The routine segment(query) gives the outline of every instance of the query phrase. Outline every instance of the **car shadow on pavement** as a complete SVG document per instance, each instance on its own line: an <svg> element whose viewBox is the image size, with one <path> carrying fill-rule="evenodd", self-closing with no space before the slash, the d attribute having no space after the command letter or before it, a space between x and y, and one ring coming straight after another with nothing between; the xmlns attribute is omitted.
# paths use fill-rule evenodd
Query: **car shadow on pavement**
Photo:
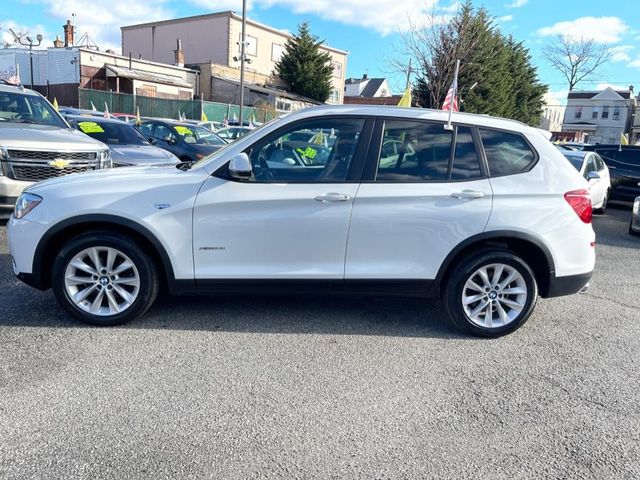
<svg viewBox="0 0 640 480"><path fill-rule="evenodd" d="M254 296L250 292L245 296L195 296L173 297L166 295L158 299L152 308L143 316L117 328L132 329L194 330L261 333L300 334L369 335L412 337L467 338L449 324L438 301L395 297L375 298L340 296ZM9 255L0 253L0 326L23 327L80 328L96 328L81 323L64 312L57 303L51 290L42 292L27 286L13 276Z"/></svg>

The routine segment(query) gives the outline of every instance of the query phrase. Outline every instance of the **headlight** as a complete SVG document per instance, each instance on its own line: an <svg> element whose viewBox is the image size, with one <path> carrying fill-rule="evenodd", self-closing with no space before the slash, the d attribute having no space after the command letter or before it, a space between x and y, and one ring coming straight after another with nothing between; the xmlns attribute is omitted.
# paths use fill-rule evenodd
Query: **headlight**
<svg viewBox="0 0 640 480"><path fill-rule="evenodd" d="M98 153L99 164L99 168L102 169L107 168L111 168L112 166L112 159L110 150L106 150Z"/></svg>
<svg viewBox="0 0 640 480"><path fill-rule="evenodd" d="M27 215L32 209L42 202L42 197L34 194L25 192L20 196L16 202L14 209L14 216L16 219L20 219Z"/></svg>

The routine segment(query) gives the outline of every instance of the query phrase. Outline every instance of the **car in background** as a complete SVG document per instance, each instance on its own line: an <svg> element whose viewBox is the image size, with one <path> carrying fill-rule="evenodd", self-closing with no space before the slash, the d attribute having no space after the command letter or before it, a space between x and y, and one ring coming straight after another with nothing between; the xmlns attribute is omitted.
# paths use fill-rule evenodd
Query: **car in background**
<svg viewBox="0 0 640 480"><path fill-rule="evenodd" d="M633 206L631 221L629 227L629 234L636 235L640 236L640 195L635 200Z"/></svg>
<svg viewBox="0 0 640 480"><path fill-rule="evenodd" d="M96 110L76 108L70 107L59 107L58 111L62 116L73 115L79 115L95 117L104 117L104 112Z"/></svg>
<svg viewBox="0 0 640 480"><path fill-rule="evenodd" d="M35 182L74 173L111 167L111 156L107 146L70 128L64 119L44 97L35 91L12 85L0 80L0 216L7 217L13 209L16 201L23 190Z"/></svg>
<svg viewBox="0 0 640 480"><path fill-rule="evenodd" d="M597 153L586 151L570 150L561 151L569 161L583 176L589 184L589 191L591 194L592 207L595 213L604 213L611 193L611 182L609 169L601 157Z"/></svg>
<svg viewBox="0 0 640 480"><path fill-rule="evenodd" d="M135 128L153 144L170 152L184 162L195 162L224 147L227 142L206 128L184 122L165 120L152 119L143 121Z"/></svg>
<svg viewBox="0 0 640 480"><path fill-rule="evenodd" d="M614 144L599 144L595 145L586 146L585 150L593 151L599 154L610 169L612 190L610 200L631 204L640 193L640 146L630 146Z"/></svg>
<svg viewBox="0 0 640 480"><path fill-rule="evenodd" d="M557 142L553 144L559 149L562 150L582 151L585 147L592 145L591 144L576 142Z"/></svg>
<svg viewBox="0 0 640 480"><path fill-rule="evenodd" d="M240 126L230 126L217 130L215 133L229 143L233 142L238 139L242 137L254 129L250 127Z"/></svg>
<svg viewBox="0 0 640 480"><path fill-rule="evenodd" d="M110 117L123 121L127 123L135 123L137 120L137 116L133 114L119 113L112 113L114 114L109 114Z"/></svg>
<svg viewBox="0 0 640 480"><path fill-rule="evenodd" d="M113 167L134 166L154 166L175 165L180 162L178 158L170 152L153 145L132 125L121 120L112 118L77 116L67 116L66 118L70 125L92 138L101 141L110 148Z"/></svg>
<svg viewBox="0 0 640 480"><path fill-rule="evenodd" d="M221 129L225 127L225 126L222 122L212 121L201 121L196 124L198 125L207 128L214 132Z"/></svg>

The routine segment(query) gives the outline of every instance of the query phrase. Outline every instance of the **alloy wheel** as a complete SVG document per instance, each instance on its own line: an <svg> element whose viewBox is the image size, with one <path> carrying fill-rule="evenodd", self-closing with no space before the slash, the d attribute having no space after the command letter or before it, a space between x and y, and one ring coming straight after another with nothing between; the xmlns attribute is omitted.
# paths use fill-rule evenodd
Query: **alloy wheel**
<svg viewBox="0 0 640 480"><path fill-rule="evenodd" d="M112 316L127 310L136 300L140 291L140 275L136 266L128 256L116 248L95 246L85 249L74 255L67 265L65 271L64 283L66 292L72 303L81 310L96 316Z"/></svg>
<svg viewBox="0 0 640 480"><path fill-rule="evenodd" d="M493 263L481 267L469 276L462 291L462 305L465 313L471 322L478 326L485 328L498 328L509 324L516 320L525 308L528 292L527 286L523 275L515 268L509 265L501 263Z"/></svg>

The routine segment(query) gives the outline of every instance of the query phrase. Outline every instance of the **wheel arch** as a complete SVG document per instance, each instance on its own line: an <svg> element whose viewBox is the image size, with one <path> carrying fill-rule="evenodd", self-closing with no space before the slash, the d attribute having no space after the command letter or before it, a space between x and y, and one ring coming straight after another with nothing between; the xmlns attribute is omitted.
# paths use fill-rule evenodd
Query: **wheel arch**
<svg viewBox="0 0 640 480"><path fill-rule="evenodd" d="M132 238L144 248L145 252L149 254L159 271L161 284L171 290L175 282L174 270L169 257L163 245L152 232L145 227L129 219L115 215L103 214L88 214L70 218L52 226L39 241L34 254L32 269L35 286L43 290L50 288L53 263L56 256L62 245L75 236L86 232L99 230L124 234Z"/></svg>
<svg viewBox="0 0 640 480"><path fill-rule="evenodd" d="M458 261L474 253L489 250L493 248L501 248L509 250L521 257L533 270L541 297L546 297L549 291L552 279L555 278L555 265L550 250L538 239L528 233L512 231L492 231L482 233L471 237L457 245L444 260L438 272L436 279L438 285L444 285Z"/></svg>

